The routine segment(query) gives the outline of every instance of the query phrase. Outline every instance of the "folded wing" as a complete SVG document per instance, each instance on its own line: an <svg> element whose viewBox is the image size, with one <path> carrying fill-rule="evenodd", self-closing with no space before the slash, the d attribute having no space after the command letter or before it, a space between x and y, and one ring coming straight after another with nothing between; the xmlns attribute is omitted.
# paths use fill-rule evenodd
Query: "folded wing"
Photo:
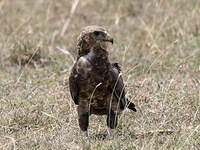
<svg viewBox="0 0 200 150"><path fill-rule="evenodd" d="M69 87L72 98L75 104L78 105L79 92L80 90L79 91L78 80L78 74L75 68L76 66L75 64L74 67L73 66L72 71L69 78Z"/></svg>
<svg viewBox="0 0 200 150"><path fill-rule="evenodd" d="M125 88L122 77L120 73L120 68L118 64L119 63L112 63L112 66L110 72L112 78L110 86L110 90L115 97L119 100L119 103L120 109L125 109L123 108L127 107L133 111L136 111L135 105L131 102L125 97Z"/></svg>

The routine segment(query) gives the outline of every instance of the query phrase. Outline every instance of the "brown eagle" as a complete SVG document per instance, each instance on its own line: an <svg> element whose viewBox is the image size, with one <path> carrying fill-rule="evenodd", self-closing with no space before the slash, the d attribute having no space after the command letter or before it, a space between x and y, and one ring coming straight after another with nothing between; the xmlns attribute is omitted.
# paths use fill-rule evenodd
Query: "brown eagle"
<svg viewBox="0 0 200 150"><path fill-rule="evenodd" d="M107 30L102 27L98 26L89 26L84 28L80 35L78 39L77 46L78 53L77 60L72 69L69 79L70 92L73 100L78 107L77 109L78 113L78 118L80 129L84 132L84 136L88 136L87 130L89 123L89 117L91 114L102 115L107 115L108 136L112 135L111 129L116 128L117 124L118 115L127 107L132 110L136 111L134 104L128 100L125 96L125 92L123 80L120 74L120 69L117 63L111 63L108 58L107 43L109 42L113 43L113 40L107 31Z"/></svg>

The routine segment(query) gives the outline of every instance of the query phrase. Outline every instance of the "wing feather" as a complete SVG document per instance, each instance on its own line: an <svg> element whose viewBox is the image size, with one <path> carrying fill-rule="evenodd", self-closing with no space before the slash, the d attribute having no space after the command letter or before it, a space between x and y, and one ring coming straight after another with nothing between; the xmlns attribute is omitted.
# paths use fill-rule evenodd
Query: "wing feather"
<svg viewBox="0 0 200 150"><path fill-rule="evenodd" d="M120 73L120 68L118 64L119 63L113 63L111 69L110 74L111 72L111 77L112 79L110 88L114 95L119 101L120 109L125 109L123 108L127 107L132 110L136 112L135 105L131 102L125 97L125 86L123 82L123 79Z"/></svg>
<svg viewBox="0 0 200 150"><path fill-rule="evenodd" d="M74 67L73 66L72 71L69 78L69 85L70 93L75 104L78 105L78 101L79 93L80 89L79 91L78 80L78 74L75 68L76 66L75 64Z"/></svg>

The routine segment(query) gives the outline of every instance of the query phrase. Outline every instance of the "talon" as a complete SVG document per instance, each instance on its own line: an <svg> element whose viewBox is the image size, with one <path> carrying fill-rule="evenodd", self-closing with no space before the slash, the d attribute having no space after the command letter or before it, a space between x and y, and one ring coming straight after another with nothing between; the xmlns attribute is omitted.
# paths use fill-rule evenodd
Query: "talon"
<svg viewBox="0 0 200 150"><path fill-rule="evenodd" d="M84 137L88 137L88 135L87 131L84 131L83 135Z"/></svg>
<svg viewBox="0 0 200 150"><path fill-rule="evenodd" d="M112 137L112 129L110 128L107 129L108 135L110 137Z"/></svg>

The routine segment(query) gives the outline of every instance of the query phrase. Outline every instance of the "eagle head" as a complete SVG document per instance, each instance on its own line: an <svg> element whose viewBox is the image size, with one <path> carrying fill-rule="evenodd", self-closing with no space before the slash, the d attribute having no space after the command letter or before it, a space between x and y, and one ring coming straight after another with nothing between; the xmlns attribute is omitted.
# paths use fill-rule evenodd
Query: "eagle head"
<svg viewBox="0 0 200 150"><path fill-rule="evenodd" d="M95 47L96 48L100 48L106 50L107 48L107 43L109 42L113 44L113 39L110 35L106 29L100 26L92 25L93 26L88 26L84 28L83 29L79 37L78 36L77 48L79 56L82 56L88 54L91 49Z"/></svg>

